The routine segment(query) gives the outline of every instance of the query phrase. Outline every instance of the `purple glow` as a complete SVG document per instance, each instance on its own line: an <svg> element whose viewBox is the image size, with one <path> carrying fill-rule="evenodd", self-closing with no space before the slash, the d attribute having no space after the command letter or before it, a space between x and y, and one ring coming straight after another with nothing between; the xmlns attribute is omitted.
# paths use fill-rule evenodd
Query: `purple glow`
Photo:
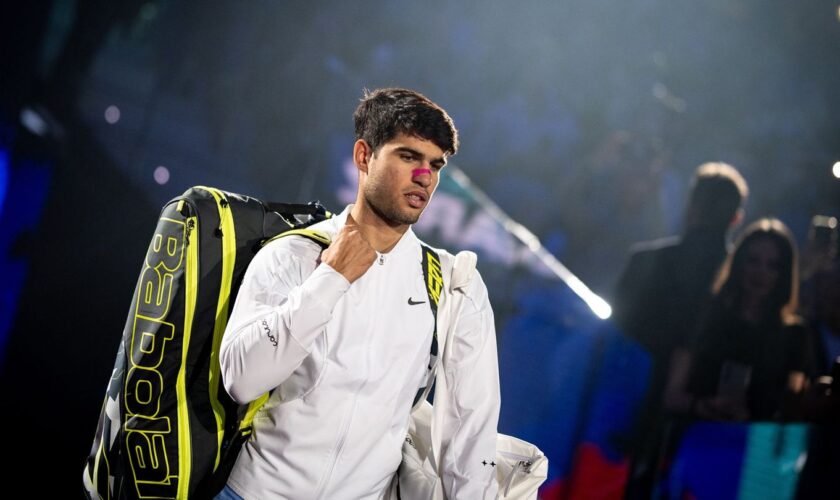
<svg viewBox="0 0 840 500"><path fill-rule="evenodd" d="M168 169L164 166L158 166L154 171L153 175L154 179L158 184L163 185L169 181L170 177L170 173Z"/></svg>
<svg viewBox="0 0 840 500"><path fill-rule="evenodd" d="M121 113L118 107L114 105L112 105L105 109L104 115L106 122L112 125L117 123L120 119Z"/></svg>

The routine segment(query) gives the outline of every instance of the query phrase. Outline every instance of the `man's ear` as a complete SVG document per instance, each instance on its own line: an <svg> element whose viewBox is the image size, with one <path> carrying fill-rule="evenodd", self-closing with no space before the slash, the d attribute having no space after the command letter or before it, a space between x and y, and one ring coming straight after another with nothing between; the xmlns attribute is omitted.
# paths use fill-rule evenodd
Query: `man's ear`
<svg viewBox="0 0 840 500"><path fill-rule="evenodd" d="M362 139L360 139L355 142L353 150L353 160L358 169L363 172L367 173L369 161L372 155L372 150L367 142Z"/></svg>

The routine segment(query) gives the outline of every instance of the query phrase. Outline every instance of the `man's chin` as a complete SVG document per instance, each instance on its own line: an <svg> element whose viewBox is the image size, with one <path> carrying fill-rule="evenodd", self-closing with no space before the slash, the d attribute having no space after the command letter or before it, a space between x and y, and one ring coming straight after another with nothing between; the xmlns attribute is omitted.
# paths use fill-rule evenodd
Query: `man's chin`
<svg viewBox="0 0 840 500"><path fill-rule="evenodd" d="M391 221L398 225L412 225L416 223L419 219L422 213L423 213L423 209L416 209L414 210L402 210L392 215L395 216L391 218Z"/></svg>
<svg viewBox="0 0 840 500"><path fill-rule="evenodd" d="M412 225L416 223L419 219L422 212L419 212L415 214L402 214L399 219L395 220L398 224L407 225Z"/></svg>
<svg viewBox="0 0 840 500"><path fill-rule="evenodd" d="M425 206L421 208L415 208L395 206L391 206L384 209L377 208L375 204L369 203L369 205L375 213L377 213L381 219L391 226L402 226L415 224L419 219L425 208Z"/></svg>

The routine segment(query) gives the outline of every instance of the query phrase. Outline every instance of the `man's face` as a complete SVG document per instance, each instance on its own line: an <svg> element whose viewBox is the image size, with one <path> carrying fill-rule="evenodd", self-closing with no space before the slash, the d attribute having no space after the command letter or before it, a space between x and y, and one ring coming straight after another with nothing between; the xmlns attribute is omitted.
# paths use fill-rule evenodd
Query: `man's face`
<svg viewBox="0 0 840 500"><path fill-rule="evenodd" d="M432 142L415 136L398 134L395 138L381 146L377 152L369 156L366 174L361 177L362 193L367 204L387 223L393 225L410 225L416 222L429 202L438 184L440 172L446 162L444 151Z"/></svg>

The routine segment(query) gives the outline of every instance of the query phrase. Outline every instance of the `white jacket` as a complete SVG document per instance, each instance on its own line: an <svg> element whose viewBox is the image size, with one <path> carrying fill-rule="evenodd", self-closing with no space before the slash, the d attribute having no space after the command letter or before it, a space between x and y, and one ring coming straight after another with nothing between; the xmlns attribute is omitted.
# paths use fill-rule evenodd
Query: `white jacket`
<svg viewBox="0 0 840 500"><path fill-rule="evenodd" d="M241 452L227 484L246 499L382 499L401 458L401 447L406 435L410 408L418 388L425 382L434 322L423 278L420 241L409 228L397 245L352 285L329 265L318 264L321 247L305 238L290 236L273 241L258 253L247 270L222 341L220 357L224 386L233 399L244 404L273 389L270 399L254 418L254 432ZM485 285L477 274L470 284L447 368L452 374L452 408L443 427L443 484L449 499L496 498L496 485L493 467L500 400L494 321ZM350 206L342 214L312 227L335 236L346 220Z"/></svg>

